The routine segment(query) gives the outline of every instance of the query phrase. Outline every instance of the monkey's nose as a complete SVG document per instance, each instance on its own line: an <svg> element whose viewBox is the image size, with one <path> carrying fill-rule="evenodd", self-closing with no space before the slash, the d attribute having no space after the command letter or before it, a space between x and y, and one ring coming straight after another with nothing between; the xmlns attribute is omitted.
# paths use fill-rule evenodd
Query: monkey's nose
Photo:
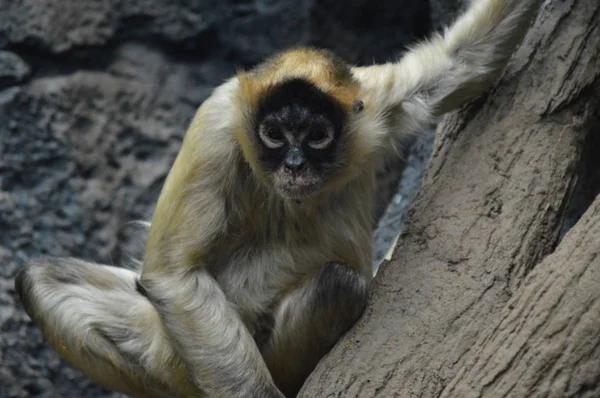
<svg viewBox="0 0 600 398"><path fill-rule="evenodd" d="M295 149L290 150L284 159L284 164L287 169L294 172L298 172L302 170L306 163L306 159L302 155L299 150L294 148Z"/></svg>

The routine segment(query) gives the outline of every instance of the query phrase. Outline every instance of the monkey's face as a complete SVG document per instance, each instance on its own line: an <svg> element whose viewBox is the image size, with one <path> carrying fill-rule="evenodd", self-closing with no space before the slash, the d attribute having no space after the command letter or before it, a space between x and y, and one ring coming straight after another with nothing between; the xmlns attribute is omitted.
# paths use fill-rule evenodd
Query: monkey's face
<svg viewBox="0 0 600 398"><path fill-rule="evenodd" d="M264 98L259 107L255 127L255 135L259 145L259 159L263 168L267 173L274 187L281 197L301 201L319 191L339 166L339 139L343 132L344 116L343 110L335 100L305 81L298 79L294 79L277 86Z"/></svg>

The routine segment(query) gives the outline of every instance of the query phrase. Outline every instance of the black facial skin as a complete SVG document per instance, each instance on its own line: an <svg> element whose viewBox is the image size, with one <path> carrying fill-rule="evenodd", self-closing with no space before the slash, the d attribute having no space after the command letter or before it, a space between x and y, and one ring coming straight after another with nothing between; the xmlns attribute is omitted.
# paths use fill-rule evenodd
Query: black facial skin
<svg viewBox="0 0 600 398"><path fill-rule="evenodd" d="M263 168L271 173L276 189L282 196L299 201L317 191L329 175L335 171L338 158L339 142L344 129L345 113L342 107L336 100L305 80L299 78L286 81L271 90L259 103L254 124L254 134L261 147L259 158Z"/></svg>

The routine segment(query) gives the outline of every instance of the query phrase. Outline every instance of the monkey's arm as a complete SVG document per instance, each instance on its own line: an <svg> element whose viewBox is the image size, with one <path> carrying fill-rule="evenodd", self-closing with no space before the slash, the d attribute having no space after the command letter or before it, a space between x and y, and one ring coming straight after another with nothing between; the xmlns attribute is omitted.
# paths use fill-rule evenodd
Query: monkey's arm
<svg viewBox="0 0 600 398"><path fill-rule="evenodd" d="M274 384L262 357L254 341L235 310L229 303L214 279L202 268L172 272L143 274L141 283L150 301L156 309L174 349L190 373L192 382L209 397L224 397L279 398L283 397ZM160 362L161 358L157 356L153 360Z"/></svg>
<svg viewBox="0 0 600 398"><path fill-rule="evenodd" d="M219 130L211 135L209 129L219 129L223 113L227 115L227 110L220 101L223 89L219 88L202 106L191 125L178 156L161 193L150 230L140 282L145 294L156 309L175 350L190 372L193 382L210 397L282 397L273 382L255 342L236 311L228 301L221 288L207 270L207 266L223 253L215 253L214 243L226 233L227 219L225 205L226 183L235 177L227 173L235 173L231 151L235 146L222 141L228 138L227 132Z"/></svg>
<svg viewBox="0 0 600 398"><path fill-rule="evenodd" d="M460 106L465 102L489 88L499 77L518 43L522 40L541 0L477 0L441 35L437 35L407 52L398 62L364 67L357 67L352 70L364 89L363 98L365 105L394 116L400 121L400 126L394 126L394 135L410 133L439 116Z"/></svg>
<svg viewBox="0 0 600 398"><path fill-rule="evenodd" d="M172 240L165 238L154 242L156 249L151 250L152 260L146 259L140 280L140 284L145 294L156 310L175 351L190 373L192 382L209 397L282 397L274 384L262 357L251 335L217 283L207 270L203 253L196 251L204 248L211 249L209 244L200 240L190 241L192 237L200 235L206 238L211 236L201 234L198 230L213 223L225 223L217 218L223 214L219 204L206 203L203 210L206 217L188 217L182 220ZM155 360L160 362L161 358L157 356Z"/></svg>

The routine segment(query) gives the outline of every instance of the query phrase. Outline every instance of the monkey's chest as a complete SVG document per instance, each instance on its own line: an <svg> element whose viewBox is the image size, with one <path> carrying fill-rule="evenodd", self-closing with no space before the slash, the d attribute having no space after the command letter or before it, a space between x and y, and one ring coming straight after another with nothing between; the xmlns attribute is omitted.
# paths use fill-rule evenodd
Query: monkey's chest
<svg viewBox="0 0 600 398"><path fill-rule="evenodd" d="M253 246L237 250L235 246L223 252L228 254L227 261L222 263L212 271L213 275L230 301L240 308L261 310L275 299L328 262L333 252L330 248L317 245L303 244L295 245L257 244Z"/></svg>
<svg viewBox="0 0 600 398"><path fill-rule="evenodd" d="M347 243L335 246L331 235L317 244L309 240L292 245L262 245L243 250L231 250L228 261L220 266L214 274L215 278L228 299L239 313L242 320L258 342L268 337L273 321L273 314L279 307L286 296L291 294L310 278L330 261L349 262L340 256L345 250L349 258L357 252L356 248L348 248L353 244Z"/></svg>
<svg viewBox="0 0 600 398"><path fill-rule="evenodd" d="M260 334L260 330L265 326L284 298L296 290L320 269L332 261L345 263L358 270L370 269L371 255L371 232L370 213L353 211L347 208L352 202L348 200L338 208L316 209L313 214L299 217L279 212L276 218L268 214L258 213L251 219L237 220L230 224L232 232L220 239L218 250L211 251L220 255L210 270L228 299L232 303L251 332Z"/></svg>

